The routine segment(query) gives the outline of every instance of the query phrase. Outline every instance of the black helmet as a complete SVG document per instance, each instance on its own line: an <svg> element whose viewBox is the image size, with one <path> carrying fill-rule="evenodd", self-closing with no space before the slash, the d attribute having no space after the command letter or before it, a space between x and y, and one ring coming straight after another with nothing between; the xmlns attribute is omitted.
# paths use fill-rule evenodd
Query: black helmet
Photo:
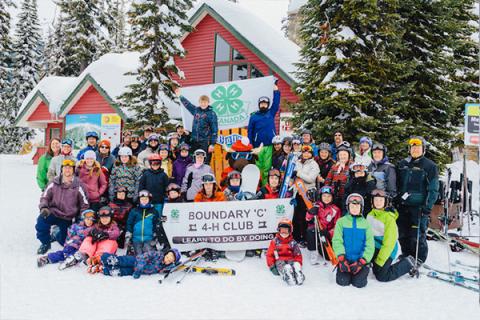
<svg viewBox="0 0 480 320"><path fill-rule="evenodd" d="M170 183L167 187L166 192L167 190L167 193L171 191L177 191L179 194L181 190L181 188L178 184L174 183Z"/></svg>
<svg viewBox="0 0 480 320"><path fill-rule="evenodd" d="M216 180L214 175L210 173L207 173L203 175L201 179L202 183L202 185L206 183L212 183L216 184Z"/></svg>

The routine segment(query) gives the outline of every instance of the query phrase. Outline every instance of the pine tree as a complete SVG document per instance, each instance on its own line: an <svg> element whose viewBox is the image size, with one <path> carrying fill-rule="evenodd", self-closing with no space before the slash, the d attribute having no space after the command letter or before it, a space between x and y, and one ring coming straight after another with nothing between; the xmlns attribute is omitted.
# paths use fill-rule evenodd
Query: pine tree
<svg viewBox="0 0 480 320"><path fill-rule="evenodd" d="M186 14L187 10L192 6L192 0L143 0L133 2L131 8L128 13L129 21L132 27L129 46L131 50L141 52L140 67L134 73L137 79L137 83L130 86L128 92L121 96L122 104L130 108L137 115L132 120L136 126L147 124L158 126L169 120L165 105L168 99L175 99L174 90L179 84L172 78L176 76L183 77L182 73L175 64L174 57L184 57L185 52L179 40L183 33L190 30Z"/></svg>
<svg viewBox="0 0 480 320"><path fill-rule="evenodd" d="M67 64L66 54L64 50L65 48L65 42L66 36L64 30L64 18L61 12L54 23L53 30L49 30L45 51L46 69L46 74L50 75L57 76L71 75L72 73Z"/></svg>
<svg viewBox="0 0 480 320"><path fill-rule="evenodd" d="M104 11L109 14L105 15L106 22L105 23L106 25L113 43L112 51L117 52L122 52L126 50L127 46L126 25L127 27L126 14L126 0L106 0L105 3L105 7Z"/></svg>
<svg viewBox="0 0 480 320"><path fill-rule="evenodd" d="M60 0L58 3L63 16L62 25L64 37L64 45L63 52L65 53L66 65L62 75L67 76L76 76L80 73L92 62L96 60L102 55L111 51L113 44L107 28L107 23L108 19L104 10L104 4L103 0Z"/></svg>
<svg viewBox="0 0 480 320"><path fill-rule="evenodd" d="M301 9L302 21L300 37L305 46L302 48L298 74L299 84L297 88L302 102L292 106L295 116L294 120L297 125L312 129L315 136L321 140L330 141L334 130L339 129L343 131L347 140L356 142L360 136L368 136L375 140L385 142L390 146L398 143L403 129L395 112L404 106L401 99L405 89L396 84L409 73L409 60L401 61L395 58L396 51L402 46L401 40L402 32L400 27L401 19L397 12L399 0L360 1L356 0L348 0L341 2L335 0L317 1L311 0Z"/></svg>

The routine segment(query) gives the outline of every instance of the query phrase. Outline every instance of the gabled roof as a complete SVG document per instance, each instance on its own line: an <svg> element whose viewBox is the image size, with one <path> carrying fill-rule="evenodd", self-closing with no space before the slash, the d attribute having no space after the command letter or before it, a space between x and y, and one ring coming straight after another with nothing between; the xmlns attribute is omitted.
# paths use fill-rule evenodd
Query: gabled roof
<svg viewBox="0 0 480 320"><path fill-rule="evenodd" d="M76 78L72 77L66 77L51 76L47 77L44 77L30 92L24 100L20 108L16 121L16 125L21 126L26 126L27 119L35 110L42 101L47 105L51 114L56 115L62 106L75 82Z"/></svg>
<svg viewBox="0 0 480 320"><path fill-rule="evenodd" d="M294 85L296 80L295 72L297 68L294 64L300 61L299 47L294 43L285 37L278 31L272 28L269 24L252 12L235 3L224 0L203 0L189 12L189 22L194 27L198 25L207 14L211 16L236 37L241 42L261 59L275 72L291 85ZM183 39L187 37L187 33Z"/></svg>

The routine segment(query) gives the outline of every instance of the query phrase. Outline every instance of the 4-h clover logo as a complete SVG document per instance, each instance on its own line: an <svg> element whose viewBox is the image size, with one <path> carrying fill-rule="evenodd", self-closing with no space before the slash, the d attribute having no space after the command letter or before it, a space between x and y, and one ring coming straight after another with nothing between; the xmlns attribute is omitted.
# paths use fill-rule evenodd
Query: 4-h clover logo
<svg viewBox="0 0 480 320"><path fill-rule="evenodd" d="M179 217L179 210L177 209L173 209L172 208L171 213L170 215L172 219L178 219Z"/></svg>
<svg viewBox="0 0 480 320"><path fill-rule="evenodd" d="M277 205L276 208L276 214L277 216L281 216L285 214L285 206L283 205Z"/></svg>
<svg viewBox="0 0 480 320"><path fill-rule="evenodd" d="M223 86L218 86L211 94L212 99L216 101L212 103L212 107L218 116L222 117L223 116L235 115L241 111L244 104L242 100L239 99L242 94L242 90L237 84L232 84L226 88Z"/></svg>

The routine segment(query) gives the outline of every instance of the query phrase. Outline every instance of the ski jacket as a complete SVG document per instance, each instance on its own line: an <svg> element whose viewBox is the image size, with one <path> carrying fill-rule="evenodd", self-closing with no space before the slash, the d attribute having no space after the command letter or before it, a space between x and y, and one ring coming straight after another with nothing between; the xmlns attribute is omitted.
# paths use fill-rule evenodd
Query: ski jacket
<svg viewBox="0 0 480 320"><path fill-rule="evenodd" d="M319 157L315 157L315 161L316 161L319 167L320 171L320 176L324 179L326 179L328 175L328 174L335 163L335 161L330 157L325 160L323 160Z"/></svg>
<svg viewBox="0 0 480 320"><path fill-rule="evenodd" d="M328 231L330 235L330 239L333 238L334 230L336 223L341 216L341 211L335 204L331 204L325 205L323 202L319 201L315 203L314 210L307 211L305 220L309 222L307 226L309 230L315 228L314 220L315 221L314 217L316 216L321 225L322 229ZM315 210L316 212L311 213Z"/></svg>
<svg viewBox="0 0 480 320"><path fill-rule="evenodd" d="M399 202L403 205L420 207L426 211L430 212L434 204L438 198L439 181L438 174L438 169L435 163L426 157L423 156L417 159L413 159L409 157L403 160L399 163L397 168L398 190L398 196ZM407 199L403 201L402 196L406 193L410 194Z"/></svg>
<svg viewBox="0 0 480 320"><path fill-rule="evenodd" d="M72 160L75 162L77 161L73 155L64 155L60 154L60 155L53 157L50 163L49 168L47 174L48 181L51 182L58 176L62 174L61 173L62 162L67 159Z"/></svg>
<svg viewBox="0 0 480 320"><path fill-rule="evenodd" d="M191 140L195 142L202 142L207 143L214 146L217 140L218 130L218 121L216 113L215 113L210 105L205 110L192 104L188 99L181 95L180 100L187 110L191 113L193 117L193 121L191 135Z"/></svg>
<svg viewBox="0 0 480 320"><path fill-rule="evenodd" d="M87 168L87 166L84 160L80 160L76 169L76 173L80 180L86 188L88 196L90 203L96 203L100 202L100 198L103 193L107 190L108 185L107 180L98 162L95 162L91 169Z"/></svg>
<svg viewBox="0 0 480 320"><path fill-rule="evenodd" d="M81 222L74 224L73 224L68 228L66 240L64 246L70 246L76 248L74 249L79 249L83 241L87 235L87 230L88 228L82 220Z"/></svg>
<svg viewBox="0 0 480 320"><path fill-rule="evenodd" d="M257 111L251 114L250 117L248 127L248 137L254 148L259 147L262 142L264 146L271 146L273 137L276 135L275 117L279 110L281 94L279 90L275 90L273 93L273 101L271 107L265 112Z"/></svg>
<svg viewBox="0 0 480 320"><path fill-rule="evenodd" d="M258 191L260 192L257 192L257 199L278 199L279 197L280 188L276 191L273 191L270 185L268 184L267 184Z"/></svg>
<svg viewBox="0 0 480 320"><path fill-rule="evenodd" d="M374 263L381 267L383 267L388 258L395 259L398 251L398 230L396 222L398 215L397 211L394 212L376 209L374 209L367 215L367 220L371 226L374 237L375 243L376 254L374 258Z"/></svg>
<svg viewBox="0 0 480 320"><path fill-rule="evenodd" d="M148 169L144 171L140 179L139 186L139 191L146 189L152 194L151 204L163 204L166 196L166 189L169 183L169 179L162 168L158 169L159 170Z"/></svg>
<svg viewBox="0 0 480 320"><path fill-rule="evenodd" d="M194 200L194 199L197 194L201 189L202 185L201 179L204 174L209 173L213 174L212 168L206 164L202 164L199 168L196 168L194 163L193 163L187 167L182 183L181 188L181 192L186 194L186 199L190 201Z"/></svg>
<svg viewBox="0 0 480 320"><path fill-rule="evenodd" d="M275 238L271 240L271 241L266 254L266 261L269 268L274 265L277 260L298 262L301 264L303 263L302 258L302 254L299 246L297 242L293 238L291 234L286 238L282 238L278 233Z"/></svg>
<svg viewBox="0 0 480 320"><path fill-rule="evenodd" d="M50 164L53 157L48 153L46 153L40 157L38 163L37 168L37 172L36 177L37 183L42 192L43 191L47 185L49 181L47 175L49 167Z"/></svg>
<svg viewBox="0 0 480 320"><path fill-rule="evenodd" d="M77 155L77 161L83 160L84 155L86 151L93 150L91 151L97 152L98 149L97 146L91 147L93 146L88 145L87 146L80 150L78 154Z"/></svg>
<svg viewBox="0 0 480 320"><path fill-rule="evenodd" d="M108 174L107 176L110 175L112 170L115 163L115 157L111 154L109 154L105 156L101 154L101 153L97 151L96 154L96 160L100 163L101 167L106 169Z"/></svg>
<svg viewBox="0 0 480 320"><path fill-rule="evenodd" d="M320 169L316 161L312 158L303 162L302 160L297 160L295 168L296 172L296 176L301 179L302 179L307 189L311 189L316 187L316 179L320 172Z"/></svg>
<svg viewBox="0 0 480 320"><path fill-rule="evenodd" d="M149 160L148 162L148 157L153 154L158 153L158 148L155 150L154 151L151 147L147 147L145 150L141 151L139 155L138 156L138 165L143 169L149 169L150 167Z"/></svg>
<svg viewBox="0 0 480 320"><path fill-rule="evenodd" d="M128 215L133 206L132 202L115 199L115 200L109 203L108 206L112 209L114 213L113 220L117 222L117 223L120 227L124 227L126 223Z"/></svg>
<svg viewBox="0 0 480 320"><path fill-rule="evenodd" d="M376 180L369 173L364 177L355 177L352 175L350 176L346 185L344 189L343 203L345 203L346 198L353 193L357 193L361 195L364 199L364 206L362 215L366 217L371 208L371 193L376 187ZM344 208L344 212L345 214L348 208Z"/></svg>
<svg viewBox="0 0 480 320"><path fill-rule="evenodd" d="M167 159L162 160L161 164L161 168L163 169L169 179L172 176L173 162L171 159L167 158Z"/></svg>
<svg viewBox="0 0 480 320"><path fill-rule="evenodd" d="M359 153L361 152L355 154L355 162L357 163L361 163L365 165L367 167L371 164L372 160L371 151L370 147L369 149L362 153Z"/></svg>
<svg viewBox="0 0 480 320"><path fill-rule="evenodd" d="M66 185L62 183L62 176L57 176L54 181L48 184L40 199L39 209L48 208L53 216L66 220L71 220L77 216L82 211L88 209L89 205L85 187L83 187L79 179L75 177L70 185Z"/></svg>
<svg viewBox="0 0 480 320"><path fill-rule="evenodd" d="M108 234L108 240L112 240L116 241L120 235L120 231L116 222L112 220L108 225L104 225L100 222L98 222L93 226L87 229L86 228L86 233L87 237L88 235L91 231L91 230L96 229L100 231L104 232Z"/></svg>
<svg viewBox="0 0 480 320"><path fill-rule="evenodd" d="M151 241L154 239L154 233L156 233L158 220L159 220L159 214L157 210L151 205L145 208L138 206L132 209L129 214L128 217L126 229L127 231L132 233L132 239L134 243L141 243Z"/></svg>
<svg viewBox="0 0 480 320"><path fill-rule="evenodd" d="M343 199L345 192L345 186L348 180L349 176L349 163L344 166L344 168L340 169L340 163L336 163L338 164L333 165L325 181L325 185L334 187L334 194L336 199Z"/></svg>
<svg viewBox="0 0 480 320"><path fill-rule="evenodd" d="M361 258L365 259L365 261L370 262L373 256L375 247L372 229L370 225L363 216L353 216L349 214L342 217L337 221L334 231L332 242L333 249L337 257L341 255L345 255L346 260L350 263L357 261Z"/></svg>
<svg viewBox="0 0 480 320"><path fill-rule="evenodd" d="M134 267L134 271L133 276L137 278L142 274L149 275L154 274L173 269L177 264L173 263L169 265L165 265L163 262L164 256L164 252L151 250L144 253L136 256L136 261Z"/></svg>
<svg viewBox="0 0 480 320"><path fill-rule="evenodd" d="M397 185L396 171L394 165L392 164L386 158L378 162L373 160L368 169L376 180L376 189L380 189L385 191L392 199L396 197L397 193Z"/></svg>
<svg viewBox="0 0 480 320"><path fill-rule="evenodd" d="M194 202L211 202L226 201L226 199L224 193L215 189L214 190L214 196L210 198L207 197L202 188L195 197L194 200Z"/></svg>
<svg viewBox="0 0 480 320"><path fill-rule="evenodd" d="M284 152L283 151L277 152L274 151L272 154L272 168L274 168L280 170L286 158L286 156Z"/></svg>
<svg viewBox="0 0 480 320"><path fill-rule="evenodd" d="M192 157L189 156L185 157L180 157L180 156L174 161L173 166L172 177L174 180L174 182L180 186L182 185L182 182L186 172L187 167L193 162Z"/></svg>
<svg viewBox="0 0 480 320"><path fill-rule="evenodd" d="M135 199L138 188L139 181L142 174L142 169L134 162L130 164L117 163L113 168L109 183L109 196L112 201L115 197L116 187L121 186L127 188L127 197L131 199Z"/></svg>

